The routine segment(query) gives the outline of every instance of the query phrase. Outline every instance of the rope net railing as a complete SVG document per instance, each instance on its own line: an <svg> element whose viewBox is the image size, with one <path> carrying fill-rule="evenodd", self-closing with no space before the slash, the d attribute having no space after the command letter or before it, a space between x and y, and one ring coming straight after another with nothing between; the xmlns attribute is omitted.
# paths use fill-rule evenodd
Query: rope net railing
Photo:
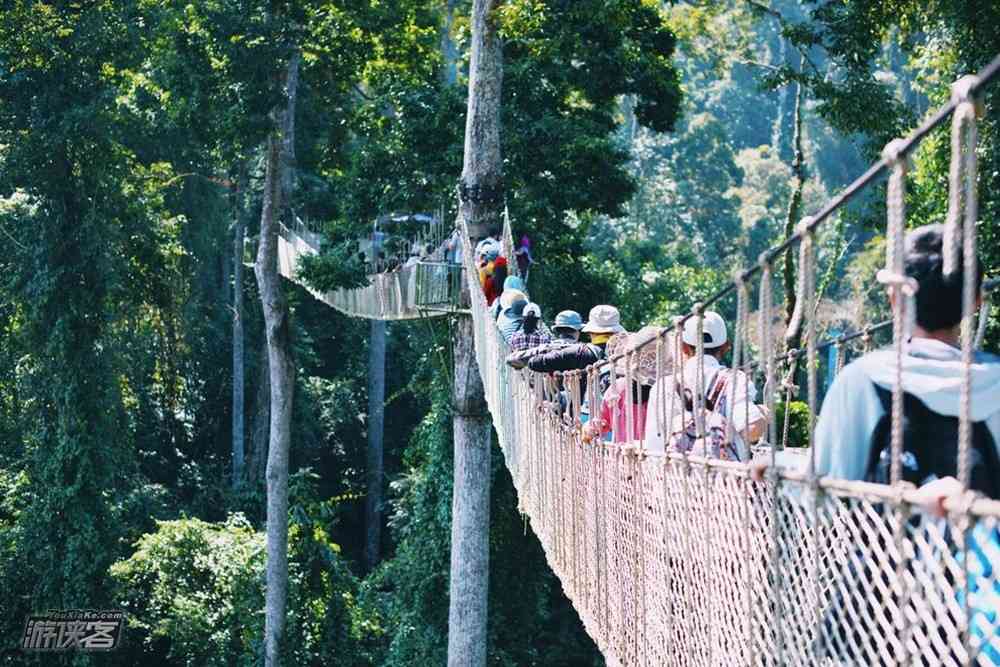
<svg viewBox="0 0 1000 667"><path fill-rule="evenodd" d="M528 516L548 560L587 630L611 665L1000 665L1000 503L969 492L948 503L944 519L924 513L916 489L902 480L902 384L898 375L893 388L890 485L819 477L812 438L819 406L818 353L833 347L837 374L852 353L872 350L874 337L891 335L898 369L912 323L915 287L902 271L907 155L937 126L953 118L951 189L945 251L948 272L962 265L967 288L963 297L962 352L965 368L959 438L959 480L968 489L972 390L968 372L985 331L986 307L976 321L973 267L976 247L975 95L1000 71L1000 57L976 77L960 80L950 101L907 138L890 143L881 160L814 215L801 221L792 237L761 255L757 264L734 274L733 282L666 327L585 369L545 375L508 366L508 347L486 305L468 233L462 233L465 274L426 263L422 288L406 270L376 275L368 287L317 296L348 315L393 319L421 316L416 294L452 299L463 274L474 324L475 350L495 430L518 495L519 509ZM694 317L701 341L707 308L728 298L736 301L732 368L760 384L769 424L762 438L772 465L763 481L755 481L746 462L671 450L653 451L636 435L633 392L624 391L624 410L613 414L611 441L588 436L584 418L595 419L609 393L600 376L622 374L628 387L643 355L651 356L657 379L685 383L678 354L681 328ZM892 319L820 342L817 338L816 234L821 224L884 173L889 171L887 257L878 279L894 293ZM802 339L798 349L781 349L773 338L778 305L772 295L776 265L789 252L798 252L797 304L785 340ZM803 448L789 450L788 401L801 393L795 379L803 374L809 421ZM280 247L281 273L294 279L297 257L319 245L287 231ZM661 431L672 425L681 407L661 391L646 413ZM704 368L699 366L695 382L697 435L705 436ZM501 241L509 255L514 244L507 215ZM731 445L747 425L728 423L726 438ZM787 405L783 424L773 417L780 398ZM986 305L995 281L983 292ZM705 359L699 342L694 359Z"/></svg>
<svg viewBox="0 0 1000 667"><path fill-rule="evenodd" d="M676 373L680 326L696 317L700 335L707 306L734 295L737 302L733 367L764 379L763 399L772 416L779 395L794 382L796 363L803 361L809 413L809 446L818 409L817 353L824 347L836 347L838 371L853 345L870 349L873 335L891 328L898 369L914 311L913 286L902 270L906 157L925 135L954 113L955 153L951 182L953 200L946 228L952 268L963 252L966 285L974 285L975 227L975 93L1000 70L1000 58L976 78L961 81L951 102L907 139L891 143L882 159L814 217L803 219L792 238L762 255L757 266L735 274L733 283L649 339L583 370L541 375L507 365L508 347L491 315L475 277L471 244L464 248L476 354L496 432L518 494L520 510L529 517L549 563L609 665L1000 665L1000 503L969 493L941 519L923 512L915 487L901 483L902 383L897 376L892 407L892 485L818 477L814 448L782 453L788 430L772 420L766 437L772 465L765 481L753 481L746 463L673 451L655 452L631 436L632 392L625 392L625 438L614 432L612 441L587 439L583 415L597 416L602 400L600 372L623 365L627 383L643 347L653 348L660 379ZM822 343L817 340L815 234L820 224L885 171L889 171L887 263L878 278L895 294L892 320ZM771 339L773 269L786 252L799 252L798 306L788 329L803 337L803 347L780 353ZM975 327L975 293L965 290L961 344L967 369L984 327ZM958 478L968 485L971 386L963 384ZM677 407L662 397L645 418L670 425ZM757 341L750 340L750 281L759 279ZM561 387L569 406L552 400ZM783 382L778 376L781 366L791 369ZM798 466L773 465L798 458Z"/></svg>

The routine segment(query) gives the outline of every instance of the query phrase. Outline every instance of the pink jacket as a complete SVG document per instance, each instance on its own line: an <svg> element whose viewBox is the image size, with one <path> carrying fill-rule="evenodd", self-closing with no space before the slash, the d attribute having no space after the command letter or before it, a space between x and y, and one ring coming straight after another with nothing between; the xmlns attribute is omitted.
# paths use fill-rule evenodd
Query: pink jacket
<svg viewBox="0 0 1000 667"><path fill-rule="evenodd" d="M600 431L602 436L614 432L614 442L621 443L642 439L644 435L648 403L632 403L632 433L630 437L627 431L627 387L625 378L618 378L606 393L602 401Z"/></svg>

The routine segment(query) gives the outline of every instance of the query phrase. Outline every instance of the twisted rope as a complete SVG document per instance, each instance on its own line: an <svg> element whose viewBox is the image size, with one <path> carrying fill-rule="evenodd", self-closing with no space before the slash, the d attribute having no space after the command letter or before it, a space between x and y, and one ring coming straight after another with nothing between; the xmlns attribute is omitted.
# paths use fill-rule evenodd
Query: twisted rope
<svg viewBox="0 0 1000 667"><path fill-rule="evenodd" d="M976 294L977 261L976 252L976 223L978 212L976 187L977 173L977 158L976 147L978 138L975 103L972 93L979 80L974 76L964 77L953 85L952 96L957 105L953 115L950 171L949 176L949 208L945 231L944 263L943 272L946 278L957 274L959 238L963 252L963 280L961 333L963 370L960 411L958 479L965 487L968 483L970 472L970 454L972 428L971 411L971 367L974 355L975 335L973 328ZM960 220L965 223L960 228Z"/></svg>
<svg viewBox="0 0 1000 667"><path fill-rule="evenodd" d="M905 321L907 310L905 287L910 297L916 292L916 282L911 278L907 278L903 272L905 221L905 182L907 170L906 154L901 152L903 140L895 139L883 149L883 158L889 162L892 169L887 188L887 211L888 219L886 243L886 266L876 275L879 282L890 286L893 297L893 337L895 353L895 378L892 395L891 428L891 484L897 484L901 478L901 464L903 448L903 402L902 369L906 342Z"/></svg>

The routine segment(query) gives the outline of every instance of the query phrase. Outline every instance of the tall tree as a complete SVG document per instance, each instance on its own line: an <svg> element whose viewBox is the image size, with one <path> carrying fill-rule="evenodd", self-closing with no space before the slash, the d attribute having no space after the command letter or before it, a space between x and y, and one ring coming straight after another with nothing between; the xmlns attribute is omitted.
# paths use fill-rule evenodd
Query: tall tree
<svg viewBox="0 0 1000 667"><path fill-rule="evenodd" d="M483 383L475 356L471 317L458 317L453 337L454 373L453 405L454 459L454 481L452 516L448 664L456 667L484 665L486 660L489 557L489 509L491 424L487 410ZM501 40L492 15L500 0L474 0L471 17L472 37L463 170L459 186L460 216L470 229L499 229L503 204L503 180L500 138L500 111L503 71Z"/></svg>
<svg viewBox="0 0 1000 667"><path fill-rule="evenodd" d="M275 112L275 129L268 138L265 187L261 217L260 245L255 269L265 321L270 379L270 431L266 478L267 484L267 581L265 620L265 666L274 667L281 665L281 653L286 617L288 577L288 466L295 379L288 306L278 271L278 228L285 180L284 147L294 129L294 113L298 82L299 57L297 53L290 58L282 83L287 101L285 108Z"/></svg>
<svg viewBox="0 0 1000 667"><path fill-rule="evenodd" d="M100 608L112 602L105 571L126 543L120 505L135 469L133 433L126 412L125 351L132 320L148 295L162 295L157 270L163 266L155 240L161 224L156 189L150 186L148 165L135 153L143 135L131 110L115 101L124 72L141 61L140 22L133 4L102 3L79 5L11 2L0 13L0 199L14 198L23 201L3 223L10 261L1 279L3 310L8 310L19 344L17 366L0 370L5 382L15 376L25 421L20 440L2 454L12 458L23 481L10 490L18 505L16 530L0 530L0 608L4 608L0 654L12 644L25 615L37 609Z"/></svg>
<svg viewBox="0 0 1000 667"><path fill-rule="evenodd" d="M243 274L245 231L245 204L247 180L244 169L234 194L235 212L233 235L232 261L233 265L232 304L233 327L232 332L232 469L232 484L235 489L245 481L245 346L243 298L244 282Z"/></svg>

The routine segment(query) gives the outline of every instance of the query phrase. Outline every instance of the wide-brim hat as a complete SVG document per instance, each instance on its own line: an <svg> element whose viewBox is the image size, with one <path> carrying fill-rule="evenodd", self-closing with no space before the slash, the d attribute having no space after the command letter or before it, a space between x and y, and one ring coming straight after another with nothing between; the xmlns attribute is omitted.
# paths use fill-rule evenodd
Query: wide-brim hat
<svg viewBox="0 0 1000 667"><path fill-rule="evenodd" d="M529 301L526 293L516 289L505 289L500 297L500 304L502 309L507 309L512 307L516 303L522 301L526 303Z"/></svg>
<svg viewBox="0 0 1000 667"><path fill-rule="evenodd" d="M633 379L643 385L651 386L661 377L669 375L673 368L673 355L669 345L662 345L660 359L657 358L657 338L663 329L653 326L645 326L637 332L625 335L617 334L610 340L607 348L609 357L621 354L628 354L615 362L616 375L627 376L630 360Z"/></svg>
<svg viewBox="0 0 1000 667"><path fill-rule="evenodd" d="M624 332L625 330L620 321L620 313L616 307L608 305L598 305L591 309L587 322L582 329L583 332L595 334Z"/></svg>
<svg viewBox="0 0 1000 667"><path fill-rule="evenodd" d="M582 329L583 323L581 316L576 311L570 310L564 310L557 314L553 324L553 329L566 329L579 332Z"/></svg>

